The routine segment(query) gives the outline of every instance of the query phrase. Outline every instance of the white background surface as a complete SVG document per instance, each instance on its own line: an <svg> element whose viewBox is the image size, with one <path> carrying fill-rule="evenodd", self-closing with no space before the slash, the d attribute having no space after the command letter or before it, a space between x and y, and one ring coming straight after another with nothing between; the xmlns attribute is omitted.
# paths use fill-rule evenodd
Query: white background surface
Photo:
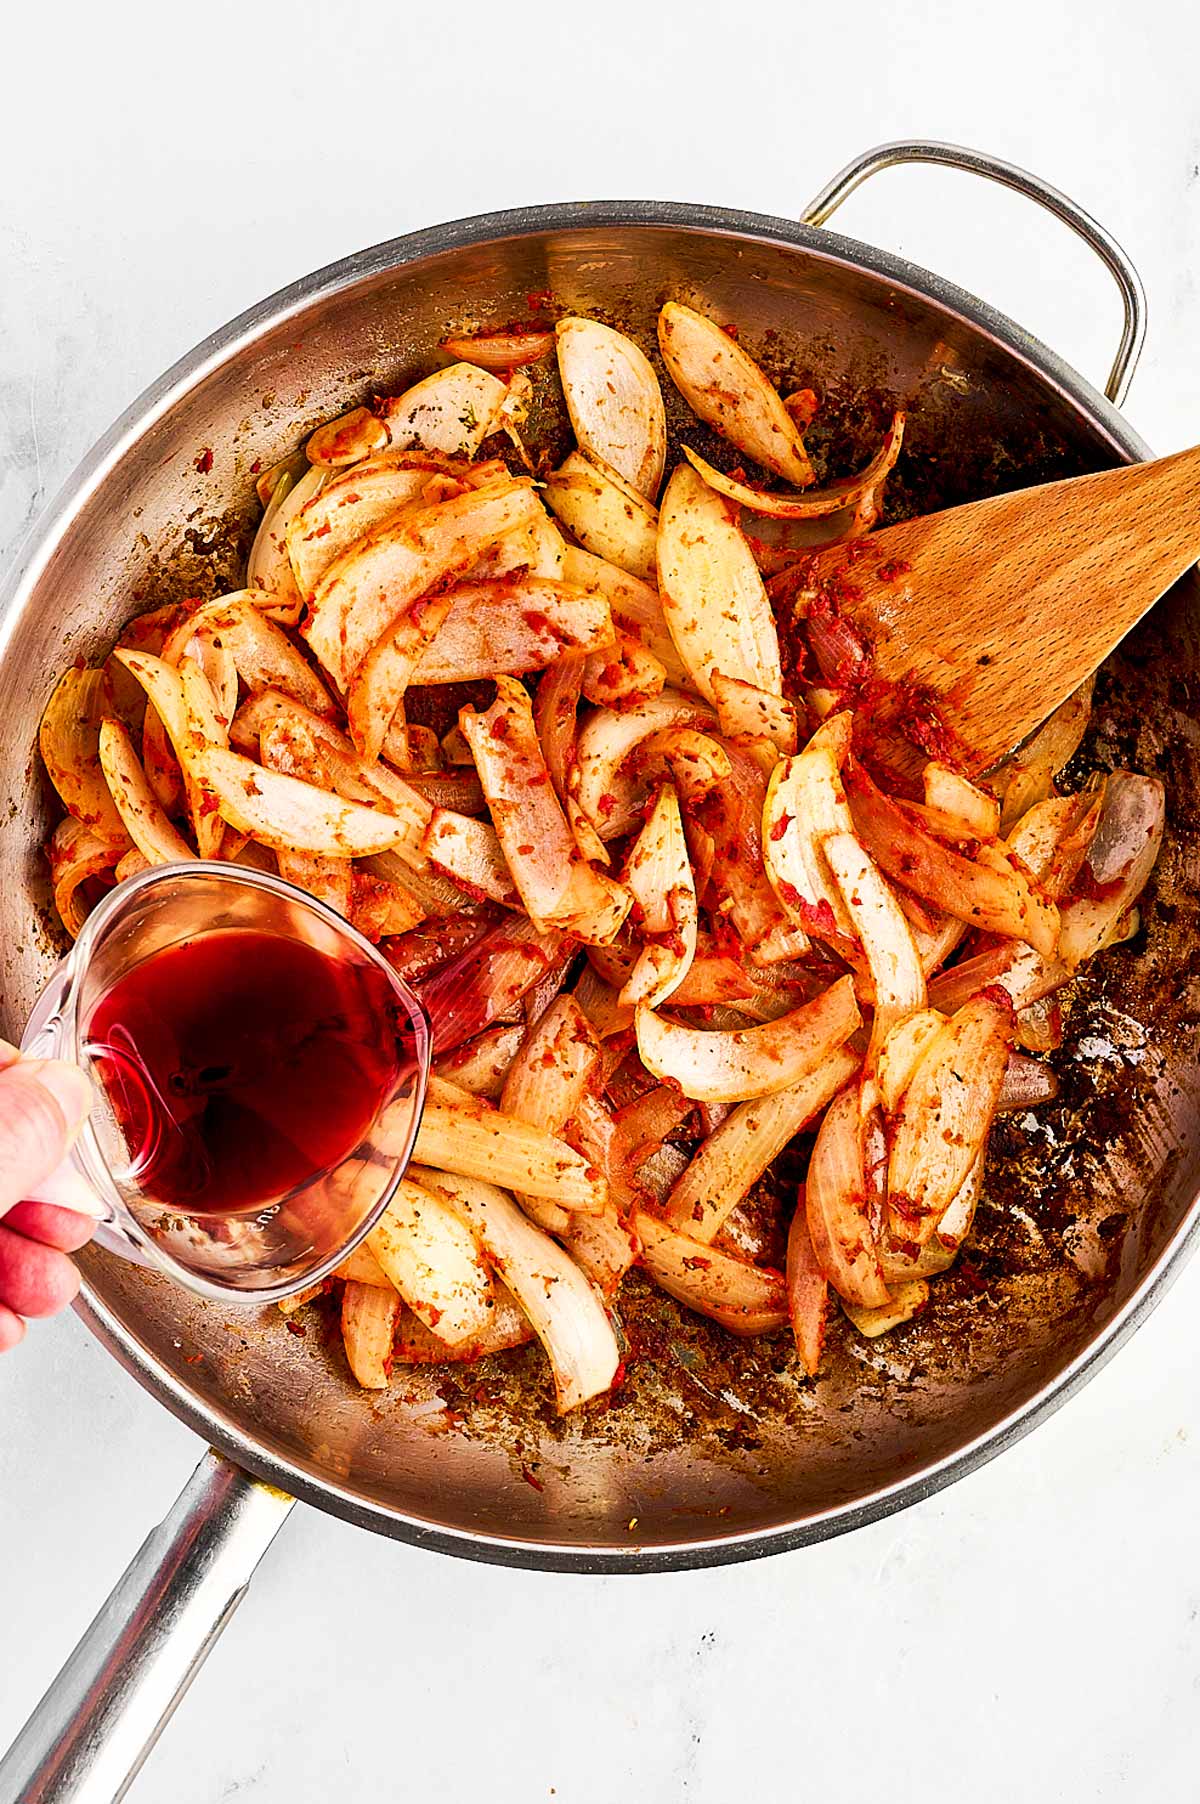
<svg viewBox="0 0 1200 1804"><path fill-rule="evenodd" d="M132 5L21 8L5 21L6 96L0 126L0 542L8 545L110 418L192 342L280 284L353 249L430 222L522 202L629 196L716 202L793 214L837 166L871 142L906 135L958 139L1035 168L1100 216L1140 264L1151 299L1151 339L1127 411L1157 450L1200 438L1200 108L1195 81L1200 32L1193 6L1015 0L998 17L961 4L750 10L731 5L434 7L415 20L404 5ZM299 1508L131 1795L172 1804L416 1796L426 1803L755 1799L1088 1800L1194 1798L1200 1757L1198 1263L1136 1339L1081 1397L1004 1459L929 1503L850 1538L756 1565L638 1581L515 1574L418 1554ZM9 1740L151 1524L166 1510L201 1449L69 1320L39 1327L0 1369L0 1748ZM890 172L849 204L838 226L955 277L1030 327L1092 377L1103 376L1117 338L1118 306L1105 274L1058 227L1015 198L939 171Z"/></svg>

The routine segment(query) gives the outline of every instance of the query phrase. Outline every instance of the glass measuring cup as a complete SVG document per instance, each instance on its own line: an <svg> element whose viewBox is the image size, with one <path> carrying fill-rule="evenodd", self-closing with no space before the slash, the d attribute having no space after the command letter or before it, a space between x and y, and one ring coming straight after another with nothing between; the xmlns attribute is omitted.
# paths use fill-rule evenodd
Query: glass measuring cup
<svg viewBox="0 0 1200 1804"><path fill-rule="evenodd" d="M283 1297L323 1278L364 1238L386 1207L412 1155L432 1056L429 1023L417 997L371 944L334 911L277 877L248 867L198 861L152 868L122 883L95 908L34 1009L21 1043L27 1057L68 1059L93 1079L94 1107L68 1158L40 1188L36 1199L60 1204L97 1217L96 1243L136 1263L156 1268L202 1295L227 1301L264 1302ZM337 964L339 980L387 997L396 1058L372 1118L351 1151L239 1212L188 1213L176 1197L166 1202L154 1193L164 1145L179 1132L173 1111L179 1109L110 1031L101 1043L89 1031L116 985L152 958L232 933L264 934L303 944Z"/></svg>

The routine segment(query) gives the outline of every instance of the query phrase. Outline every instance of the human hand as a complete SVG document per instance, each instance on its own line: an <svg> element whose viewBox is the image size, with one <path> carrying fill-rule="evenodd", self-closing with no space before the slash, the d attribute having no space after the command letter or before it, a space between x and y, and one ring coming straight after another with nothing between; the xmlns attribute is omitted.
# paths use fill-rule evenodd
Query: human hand
<svg viewBox="0 0 1200 1804"><path fill-rule="evenodd" d="M26 1318L52 1315L70 1304L79 1289L79 1274L67 1255L85 1245L96 1224L86 1216L49 1204L22 1200L61 1163L87 1115L92 1097L85 1074L73 1066L55 1061L21 1061L17 1050L0 1041L0 1353L14 1346L25 1336Z"/></svg>

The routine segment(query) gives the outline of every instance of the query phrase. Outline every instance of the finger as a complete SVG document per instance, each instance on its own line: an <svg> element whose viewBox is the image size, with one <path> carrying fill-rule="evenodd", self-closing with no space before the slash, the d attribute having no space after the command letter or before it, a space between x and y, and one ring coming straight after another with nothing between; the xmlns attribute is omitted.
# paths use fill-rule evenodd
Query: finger
<svg viewBox="0 0 1200 1804"><path fill-rule="evenodd" d="M4 1225L32 1240L67 1253L76 1252L89 1241L97 1225L95 1220L71 1210L47 1203L23 1201L10 1210L4 1218Z"/></svg>
<svg viewBox="0 0 1200 1804"><path fill-rule="evenodd" d="M79 1273L65 1254L40 1244L0 1225L0 1303L22 1316L33 1317L52 1315L68 1305L78 1292L80 1281Z"/></svg>
<svg viewBox="0 0 1200 1804"><path fill-rule="evenodd" d="M26 1325L23 1319L5 1306L0 1305L0 1354L16 1346L25 1337Z"/></svg>
<svg viewBox="0 0 1200 1804"><path fill-rule="evenodd" d="M6 1041L0 1038L0 1070L19 1062L22 1057L19 1049Z"/></svg>
<svg viewBox="0 0 1200 1804"><path fill-rule="evenodd" d="M52 1061L27 1061L0 1072L0 1210L20 1201L59 1164L91 1107L91 1087L85 1075L74 1066Z"/></svg>

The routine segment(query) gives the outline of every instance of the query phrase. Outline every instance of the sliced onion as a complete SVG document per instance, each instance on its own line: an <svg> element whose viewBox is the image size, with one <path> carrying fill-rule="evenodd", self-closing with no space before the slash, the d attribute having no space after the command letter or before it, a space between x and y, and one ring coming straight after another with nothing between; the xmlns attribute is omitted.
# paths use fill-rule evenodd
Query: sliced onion
<svg viewBox="0 0 1200 1804"><path fill-rule="evenodd" d="M113 848L112 864L127 849L130 841L100 766L99 739L102 721L114 711L112 691L103 671L72 668L60 679L44 711L39 728L39 747L47 772L69 814L89 828L96 838Z"/></svg>
<svg viewBox="0 0 1200 1804"><path fill-rule="evenodd" d="M535 726L549 777L560 802L566 803L569 768L574 758L577 733L577 710L582 689L583 659L576 657L564 657L553 663L540 680L533 706Z"/></svg>
<svg viewBox="0 0 1200 1804"><path fill-rule="evenodd" d="M600 1061L600 1045L586 1016L571 996L558 996L525 1039L510 1065L501 1098L502 1112L557 1136L575 1113Z"/></svg>
<svg viewBox="0 0 1200 1804"><path fill-rule="evenodd" d="M771 1022L748 1029L708 1033L669 1022L644 1005L637 1010L636 1027L639 1051L646 1068L661 1080L677 1082L686 1096L705 1101L734 1101L770 1095L792 1087L811 1074L850 1037L861 1022L851 977L840 980L812 1002Z"/></svg>
<svg viewBox="0 0 1200 1804"><path fill-rule="evenodd" d="M438 807L434 809L421 844L422 854L435 869L445 874L476 900L495 901L506 907L519 907L518 890L514 884L495 829L488 823Z"/></svg>
<svg viewBox="0 0 1200 1804"><path fill-rule="evenodd" d="M690 686L690 678L671 637L657 592L650 584L576 546L563 546L562 579L604 599L619 630L638 641L664 668L667 683L677 688Z"/></svg>
<svg viewBox="0 0 1200 1804"><path fill-rule="evenodd" d="M960 1008L926 1048L892 1118L888 1175L888 1209L893 1240L919 1247L927 1242L983 1149L1000 1094L1013 1033L1012 1010L983 995Z"/></svg>
<svg viewBox="0 0 1200 1804"><path fill-rule="evenodd" d="M481 1178L511 1190L549 1199L564 1208L599 1213L608 1196L603 1178L592 1165L564 1141L542 1129L505 1114L466 1092L456 1092L456 1101L439 1100L454 1088L434 1079L423 1114L413 1157L419 1162L463 1176ZM401 1132L407 1132L408 1114L401 1110ZM386 1141L387 1116L385 1111L383 1136Z"/></svg>
<svg viewBox="0 0 1200 1804"><path fill-rule="evenodd" d="M622 769L638 747L662 730L676 725L711 726L714 718L706 706L677 691L665 689L660 696L622 710L599 709L590 716L578 738L577 771L573 792L583 813L602 839L611 839L629 830L636 820L640 790L636 780Z"/></svg>
<svg viewBox="0 0 1200 1804"><path fill-rule="evenodd" d="M395 1287L364 1241L345 1257L334 1270L332 1276L350 1282L368 1285L377 1288L394 1291Z"/></svg>
<svg viewBox="0 0 1200 1804"><path fill-rule="evenodd" d="M654 507L615 470L577 450L547 479L544 492L547 505L587 551L644 581L654 581L658 516Z"/></svg>
<svg viewBox="0 0 1200 1804"><path fill-rule="evenodd" d="M120 853L110 842L100 839L91 828L68 815L57 826L50 838L48 852L55 907L71 938L77 937L89 913L84 885L109 877Z"/></svg>
<svg viewBox="0 0 1200 1804"><path fill-rule="evenodd" d="M676 1006L680 1008L730 1003L739 1005L757 996L755 985L740 962L731 955L707 949L698 953L673 997ZM711 941L698 942L710 948Z"/></svg>
<svg viewBox="0 0 1200 1804"><path fill-rule="evenodd" d="M718 670L712 673L711 681L721 732L729 738L764 738L785 756L795 754L797 747L797 718L794 706L779 695L771 693Z"/></svg>
<svg viewBox="0 0 1200 1804"><path fill-rule="evenodd" d="M400 1308L400 1297L393 1291L351 1281L343 1289L341 1307L341 1330L348 1364L357 1382L365 1389L386 1389L390 1381L393 1351L393 1339Z"/></svg>
<svg viewBox="0 0 1200 1804"><path fill-rule="evenodd" d="M388 443L389 433L383 422L366 407L359 406L326 423L311 434L306 445L306 455L310 464L337 467L358 462L383 448Z"/></svg>
<svg viewBox="0 0 1200 1804"><path fill-rule="evenodd" d="M573 994L575 1001L587 1017L600 1042L630 1032L633 1026L633 1010L619 1002L619 987L604 980L589 964L585 966L575 983Z"/></svg>
<svg viewBox="0 0 1200 1804"><path fill-rule="evenodd" d="M867 1205L863 1142L863 1119L857 1086L850 1086L839 1095L826 1111L812 1152L805 1185L806 1218L815 1256L827 1279L843 1300L873 1308L889 1300Z"/></svg>
<svg viewBox="0 0 1200 1804"><path fill-rule="evenodd" d="M1031 947L1010 939L1000 939L985 945L983 950L940 973L928 985L930 1005L945 1014L953 1013L967 1002L994 986L1009 996L1015 1010L1019 1011L1040 1000L1067 982L1071 973L1060 959L1046 960Z"/></svg>
<svg viewBox="0 0 1200 1804"><path fill-rule="evenodd" d="M393 852L378 853L365 861L365 868L387 881L399 883L427 915L442 916L451 911L467 926L476 918L477 906L458 885L427 865L422 869L413 864L411 851L407 848L404 858Z"/></svg>
<svg viewBox="0 0 1200 1804"><path fill-rule="evenodd" d="M509 394L506 384L473 363L460 362L434 372L399 396L379 402L379 416L386 429L389 444L396 450L418 449L469 460L500 423L500 415Z"/></svg>
<svg viewBox="0 0 1200 1804"><path fill-rule="evenodd" d="M439 349L453 358L477 365L485 370L502 372L547 359L555 352L554 332L531 328L511 331L488 331L467 335L451 335L441 341Z"/></svg>
<svg viewBox="0 0 1200 1804"><path fill-rule="evenodd" d="M881 1250L881 1262L886 1280L890 1286L913 1278L929 1278L949 1268L970 1231L983 1184L984 1158L982 1154L972 1167L962 1187L943 1215L934 1234L922 1247L915 1248L907 1244L898 1247L887 1237Z"/></svg>
<svg viewBox="0 0 1200 1804"><path fill-rule="evenodd" d="M588 701L598 705L619 705L651 699L663 691L667 674L661 663L636 640L619 633L614 643L590 654L585 661L583 691Z"/></svg>
<svg viewBox="0 0 1200 1804"><path fill-rule="evenodd" d="M1052 898L1059 900L1069 894L1081 869L1099 824L1104 803L1104 790L1103 785L1074 796L1050 797L1032 806L1009 831L1007 845Z"/></svg>
<svg viewBox="0 0 1200 1804"><path fill-rule="evenodd" d="M1142 892L1157 860L1165 825L1165 790L1160 780L1126 771L1115 771L1108 777L1100 816L1073 898L1065 907L1058 955L1071 972L1118 937L1123 919Z"/></svg>
<svg viewBox="0 0 1200 1804"><path fill-rule="evenodd" d="M683 448L687 458L709 486L733 502L756 513L786 520L811 520L822 519L848 509L869 509L871 525L878 512L878 493L896 461L903 441L905 414L896 412L880 449L865 467L855 476L839 479L822 488L811 488L802 494L786 494L756 489L719 471L688 447Z"/></svg>
<svg viewBox="0 0 1200 1804"><path fill-rule="evenodd" d="M817 1375L823 1350L828 1309L828 1282L816 1255L808 1225L803 1192L794 1213L789 1231L786 1262L786 1285L789 1316L798 1352L809 1378Z"/></svg>
<svg viewBox="0 0 1200 1804"><path fill-rule="evenodd" d="M506 1077L528 1031L524 1023L504 1023L492 1027L439 1058L433 1067L437 1074L473 1094L497 1102L502 1094Z"/></svg>
<svg viewBox="0 0 1200 1804"><path fill-rule="evenodd" d="M1083 685L1063 702L1026 744L992 775L990 784L1002 798L1002 832L1006 830L1034 804L1050 795L1053 777L1067 764L1081 743L1090 718L1095 678L1088 678Z"/></svg>
<svg viewBox="0 0 1200 1804"><path fill-rule="evenodd" d="M351 680L347 695L346 709L351 738L363 759L376 760L390 736L399 733L395 751L404 767L411 762L411 752L403 721L403 699L422 659L439 632L452 606L450 594L444 592L415 599L366 654Z"/></svg>
<svg viewBox="0 0 1200 1804"><path fill-rule="evenodd" d="M759 764L749 754L746 747L726 743L725 752L731 767L732 781L713 791L702 804L690 810L712 841L712 858L706 887L710 908L717 899L717 914L726 916L740 937L752 964L765 965L802 956L809 948L807 936L782 909L764 869L764 848L762 836L767 780Z"/></svg>
<svg viewBox="0 0 1200 1804"><path fill-rule="evenodd" d="M626 890L584 862L553 789L539 745L528 694L518 681L500 676L495 703L484 715L466 707L460 714L460 725L472 751L507 865L528 913L537 924L566 927L584 941L607 942L619 931L633 900Z"/></svg>
<svg viewBox="0 0 1200 1804"><path fill-rule="evenodd" d="M658 334L661 352L671 378L694 412L760 465L802 489L813 482L813 470L795 421L757 363L714 321L679 303L667 302L659 315Z"/></svg>
<svg viewBox="0 0 1200 1804"><path fill-rule="evenodd" d="M151 864L137 848L133 847L118 862L114 869L115 880L118 884L151 868Z"/></svg>
<svg viewBox="0 0 1200 1804"><path fill-rule="evenodd" d="M633 1226L642 1243L641 1263L660 1287L690 1308L713 1319L734 1334L747 1337L776 1330L788 1321L785 1281L779 1272L756 1266L679 1233L642 1209L633 1216Z"/></svg>
<svg viewBox="0 0 1200 1804"><path fill-rule="evenodd" d="M386 453L331 478L288 521L285 535L287 552L299 594L308 598L329 566L374 528L422 502L429 504L457 491L458 484L448 471L436 469L428 460L416 462L416 453L402 459Z"/></svg>
<svg viewBox="0 0 1200 1804"><path fill-rule="evenodd" d="M343 691L369 650L420 595L467 572L489 546L540 511L527 479L506 477L445 501L405 510L395 521L384 521L346 550L322 575L312 595L303 632L320 663Z"/></svg>
<svg viewBox="0 0 1200 1804"><path fill-rule="evenodd" d="M289 483L294 483L309 472L308 461L302 452L290 454L257 474L255 480L255 490L262 507L266 509L285 476ZM133 647L159 653L161 646L147 644Z"/></svg>
<svg viewBox="0 0 1200 1804"><path fill-rule="evenodd" d="M992 839L998 835L1000 828L1000 806L994 796L969 781L951 768L935 760L930 760L923 769L924 800L927 807L943 816L961 830L963 838Z"/></svg>
<svg viewBox="0 0 1200 1804"><path fill-rule="evenodd" d="M753 1186L793 1138L805 1129L854 1075L860 1060L844 1049L830 1053L814 1071L794 1085L776 1094L740 1103L707 1138L672 1189L663 1213L670 1223L696 1240L711 1242Z"/></svg>
<svg viewBox="0 0 1200 1804"><path fill-rule="evenodd" d="M488 1321L492 1282L474 1236L443 1197L405 1177L379 1220L366 1237L366 1245L413 1313L431 1330L453 1344L482 1330Z"/></svg>
<svg viewBox="0 0 1200 1804"><path fill-rule="evenodd" d="M418 987L433 1027L435 1050L445 1052L475 1037L501 1016L507 1014L548 970L562 948L564 935L556 931L542 933L527 919L515 916L492 927Z"/></svg>
<svg viewBox="0 0 1200 1804"><path fill-rule="evenodd" d="M350 859L276 847L279 873L285 880L314 896L347 919L351 918L353 891L353 866ZM265 768L320 786L320 763L315 747L293 720L281 715L264 727L261 736L261 760Z"/></svg>
<svg viewBox="0 0 1200 1804"><path fill-rule="evenodd" d="M887 1036L896 1023L926 1007L926 984L921 961L909 924L889 885L854 834L830 834L821 845L865 953L874 991L874 1015L868 1063L872 1068Z"/></svg>
<svg viewBox="0 0 1200 1804"><path fill-rule="evenodd" d="M395 1333L394 1360L401 1365L441 1365L447 1363L474 1363L485 1357L527 1344L534 1339L533 1331L524 1313L502 1284L497 1279L493 1284L488 1320L482 1331L452 1344L433 1333L410 1311L402 1306Z"/></svg>
<svg viewBox="0 0 1200 1804"><path fill-rule="evenodd" d="M606 600L580 588L532 574L460 585L449 593L449 611L418 662L411 682L416 686L520 675L544 669L570 653L615 657L615 633Z"/></svg>
<svg viewBox="0 0 1200 1804"><path fill-rule="evenodd" d="M287 635L267 617L255 591L228 595L199 609L192 623L197 634L205 629L217 636L231 655L238 675L251 693L268 689L287 695L318 716L332 720L338 712L327 688Z"/></svg>
<svg viewBox="0 0 1200 1804"><path fill-rule="evenodd" d="M524 1310L550 1361L560 1414L611 1388L620 1364L620 1354L611 1324L596 1291L572 1259L526 1219L508 1194L494 1185L421 1169L415 1175L465 1220L493 1266Z"/></svg>
<svg viewBox="0 0 1200 1804"><path fill-rule="evenodd" d="M406 886L396 881L383 879L360 866L352 866L347 917L359 932L375 944L384 938L402 935L418 926L426 917L426 912Z"/></svg>
<svg viewBox="0 0 1200 1804"><path fill-rule="evenodd" d="M894 1287L887 1303L873 1308L864 1308L843 1300L843 1310L858 1332L868 1339L874 1339L909 1321L926 1306L930 1295L928 1284L921 1278L904 1279Z"/></svg>
<svg viewBox="0 0 1200 1804"><path fill-rule="evenodd" d="M777 696L781 693L780 655L774 618L762 579L748 546L724 503L688 465L679 465L673 473L663 499L657 542L657 564L662 605L672 638L697 690L709 701L714 701L712 675L717 670Z"/></svg>
<svg viewBox="0 0 1200 1804"><path fill-rule="evenodd" d="M642 946L634 969L621 991L620 999L623 1004L658 1007L674 993L685 978L695 956L698 926L697 898L675 789L663 784L657 795L650 813L629 854L623 878L638 908Z"/></svg>
<svg viewBox="0 0 1200 1804"><path fill-rule="evenodd" d="M628 1185L613 1116L599 1098L590 1092L583 1096L578 1111L563 1132L605 1177L610 1198L601 1213L588 1216L575 1212L565 1218L558 1235L566 1248L608 1301L614 1297L624 1276L641 1254L641 1242L627 1221L627 1211L636 1197Z"/></svg>
<svg viewBox="0 0 1200 1804"><path fill-rule="evenodd" d="M308 783L264 769L237 753L211 747L194 755L191 766L199 787L215 796L222 817L234 827L274 849L305 851L349 858L363 857L405 844L409 831L407 824L382 810L344 801Z"/></svg>
<svg viewBox="0 0 1200 1804"><path fill-rule="evenodd" d="M651 1156L658 1152L672 1134L678 1132L693 1114L693 1104L669 1085L657 1085L618 1107L614 1119L614 1156L618 1158L629 1181L640 1178L640 1170Z"/></svg>
<svg viewBox="0 0 1200 1804"><path fill-rule="evenodd" d="M887 1033L875 1062L874 1078L882 1109L889 1115L895 1111L916 1070L925 1051L946 1023L946 1016L936 1009L924 1008L895 1023Z"/></svg>
<svg viewBox="0 0 1200 1804"><path fill-rule="evenodd" d="M655 372L640 348L624 335L596 321L579 317L566 317L555 323L558 367L571 424L580 448L605 462L640 493L653 500L661 482L666 452L666 421L663 400Z"/></svg>
<svg viewBox="0 0 1200 1804"><path fill-rule="evenodd" d="M189 845L170 823L147 780L124 725L110 717L100 725L99 754L103 772L118 813L129 837L147 865L190 861L195 855Z"/></svg>
<svg viewBox="0 0 1200 1804"><path fill-rule="evenodd" d="M849 746L851 715L843 713L829 717L801 752L780 762L770 777L763 809L762 838L763 863L772 886L789 918L815 935L841 935L852 942L858 938L854 920L829 866L823 845L831 835L854 832L854 824L839 771Z"/></svg>
<svg viewBox="0 0 1200 1804"><path fill-rule="evenodd" d="M1000 847L982 845L976 860L967 859L938 840L901 804L884 795L860 766L852 763L847 772L847 793L856 832L883 871L919 897L972 926L1027 942L1045 957L1052 958L1058 938L1058 910L1049 898L1036 891L1022 871Z"/></svg>
<svg viewBox="0 0 1200 1804"><path fill-rule="evenodd" d="M996 1107L997 1114L1033 1108L1055 1099L1059 1091L1059 1080L1056 1072L1044 1062L1015 1051L1010 1051Z"/></svg>
<svg viewBox="0 0 1200 1804"><path fill-rule="evenodd" d="M228 716L222 713L211 685L200 666L188 658L182 658L178 672L187 713L187 750L174 746L183 770L190 822L200 858L214 858L219 855L226 831L223 820L202 777L199 762L199 750L220 752L228 746Z"/></svg>
<svg viewBox="0 0 1200 1804"><path fill-rule="evenodd" d="M269 593L274 598L271 614L278 622L293 625L300 619L305 598L297 586L288 553L288 532L291 521L320 490L328 473L318 466L295 480L286 473L277 483L267 504L248 558L246 576L247 589Z"/></svg>

